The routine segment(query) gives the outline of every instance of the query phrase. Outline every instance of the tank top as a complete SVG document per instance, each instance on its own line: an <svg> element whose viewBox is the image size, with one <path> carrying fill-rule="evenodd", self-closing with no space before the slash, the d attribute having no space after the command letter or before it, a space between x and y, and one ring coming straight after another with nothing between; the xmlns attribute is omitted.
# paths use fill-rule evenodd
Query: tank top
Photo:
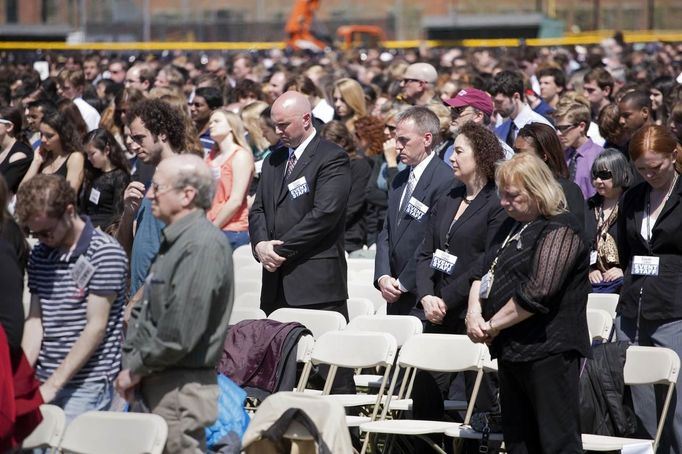
<svg viewBox="0 0 682 454"><path fill-rule="evenodd" d="M209 220L214 221L218 214L230 197L233 181L233 169L232 165L236 150L220 167L219 172L216 167L211 166L216 182L216 193L211 208L207 214ZM248 208L245 192L245 196L240 206L229 220L220 227L223 231L230 231L243 232L248 230ZM214 160L215 155L211 152L206 160L210 166Z"/></svg>

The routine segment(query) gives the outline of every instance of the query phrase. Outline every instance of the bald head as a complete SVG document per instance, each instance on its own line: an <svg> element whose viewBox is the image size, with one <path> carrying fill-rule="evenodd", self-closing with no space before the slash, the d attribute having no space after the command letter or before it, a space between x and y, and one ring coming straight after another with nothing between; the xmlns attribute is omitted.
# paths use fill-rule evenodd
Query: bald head
<svg viewBox="0 0 682 454"><path fill-rule="evenodd" d="M435 89L435 83L437 79L437 73L434 67L427 63L414 63L409 66L403 75L402 86L402 97L409 103L415 105L426 105L433 100Z"/></svg>
<svg viewBox="0 0 682 454"><path fill-rule="evenodd" d="M291 91L287 91L277 98L272 106L271 113L271 117L275 126L275 130L285 146L292 148L296 148L307 138L314 133L314 128L312 125L312 119L311 106L307 96L299 92Z"/></svg>
<svg viewBox="0 0 682 454"><path fill-rule="evenodd" d="M402 79L411 79L421 81L432 84L436 82L438 76L435 68L431 64L418 62L410 65L407 69Z"/></svg>
<svg viewBox="0 0 682 454"><path fill-rule="evenodd" d="M293 91L289 91L284 93L276 99L272 106L272 110L282 109L302 115L306 113L310 113L312 109L308 97L299 92Z"/></svg>

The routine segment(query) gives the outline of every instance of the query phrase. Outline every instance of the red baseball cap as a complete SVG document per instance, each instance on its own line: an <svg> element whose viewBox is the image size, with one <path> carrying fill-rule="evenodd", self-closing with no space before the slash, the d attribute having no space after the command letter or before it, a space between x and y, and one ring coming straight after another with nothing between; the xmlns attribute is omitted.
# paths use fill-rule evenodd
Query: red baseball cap
<svg viewBox="0 0 682 454"><path fill-rule="evenodd" d="M492 115L494 107L491 97L487 92L474 88L466 88L459 91L456 96L444 102L449 106L454 108L458 107L471 106L479 110L488 115Z"/></svg>

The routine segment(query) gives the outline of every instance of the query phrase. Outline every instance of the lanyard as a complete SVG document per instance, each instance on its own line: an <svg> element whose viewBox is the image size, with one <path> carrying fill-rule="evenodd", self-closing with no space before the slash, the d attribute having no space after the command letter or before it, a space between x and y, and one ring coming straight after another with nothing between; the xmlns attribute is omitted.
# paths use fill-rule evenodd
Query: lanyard
<svg viewBox="0 0 682 454"><path fill-rule="evenodd" d="M520 241L521 234L524 232L527 227L531 225L534 221L526 222L515 234L516 228L512 229L507 236L505 240L496 253L496 257L490 267L489 272L492 275L494 275L496 266L499 258L501 254L508 245L513 241Z"/></svg>
<svg viewBox="0 0 682 454"><path fill-rule="evenodd" d="M647 238L646 238L649 254L653 256L652 244L652 240L651 238L652 234L651 217L651 207L650 198L651 188L647 193L647 209L646 207L647 214L646 218L647 228ZM679 175L676 173L671 185L669 189L661 203L663 208L671 195L674 188L677 182ZM659 214L660 217L660 211Z"/></svg>

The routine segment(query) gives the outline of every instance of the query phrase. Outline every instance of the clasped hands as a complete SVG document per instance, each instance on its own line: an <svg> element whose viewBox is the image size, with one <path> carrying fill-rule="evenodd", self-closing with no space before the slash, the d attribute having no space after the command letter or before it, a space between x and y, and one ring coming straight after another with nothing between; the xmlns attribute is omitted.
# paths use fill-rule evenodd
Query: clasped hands
<svg viewBox="0 0 682 454"><path fill-rule="evenodd" d="M488 321L483 320L482 313L468 312L465 319L468 337L475 343L485 343L489 346L495 337L499 334L499 330Z"/></svg>
<svg viewBox="0 0 682 454"><path fill-rule="evenodd" d="M286 258L279 255L274 251L274 247L283 244L283 242L279 240L270 240L268 241L262 241L256 244L255 249L256 254L260 262L267 271L273 272L279 268L284 262Z"/></svg>

